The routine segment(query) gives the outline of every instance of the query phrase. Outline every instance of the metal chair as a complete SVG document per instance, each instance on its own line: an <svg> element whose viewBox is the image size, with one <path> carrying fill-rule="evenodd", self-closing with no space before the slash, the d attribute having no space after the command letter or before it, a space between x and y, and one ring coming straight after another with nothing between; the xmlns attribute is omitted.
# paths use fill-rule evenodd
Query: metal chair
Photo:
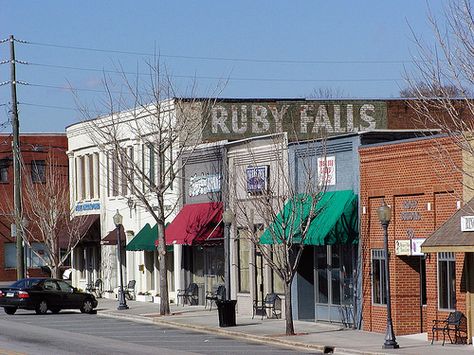
<svg viewBox="0 0 474 355"><path fill-rule="evenodd" d="M93 294L98 298L102 298L101 297L103 293L103 285L102 280L98 278L94 283L90 283L86 285L86 292Z"/></svg>
<svg viewBox="0 0 474 355"><path fill-rule="evenodd" d="M181 297L183 307L185 303L185 302L190 304L190 305L199 303L198 302L198 285L195 283L190 283L188 287L185 289L178 289L177 298L177 302L179 305L179 300Z"/></svg>
<svg viewBox="0 0 474 355"><path fill-rule="evenodd" d="M266 295L264 300L259 301L255 299L253 306L253 311L252 320L256 314L261 312L262 318L267 315L267 318L270 318L267 313L267 309L272 317L273 318L281 318L281 308L281 301L280 297L274 293L270 293ZM280 313L276 313L279 309Z"/></svg>
<svg viewBox="0 0 474 355"><path fill-rule="evenodd" d="M458 343L467 344L467 319L463 313L459 311L453 311L455 312L450 312L447 318L443 320L433 320L432 335L432 339L431 344L433 344L434 338L434 333L441 331L443 334L443 341L442 345L444 346L446 337L447 334L451 343Z"/></svg>
<svg viewBox="0 0 474 355"><path fill-rule="evenodd" d="M135 298L135 290L136 280L130 280L127 285L124 289L123 291L126 298L130 300L134 300Z"/></svg>
<svg viewBox="0 0 474 355"><path fill-rule="evenodd" d="M207 307L208 301L210 306L209 310L211 311L212 309L212 302L216 303L216 301L220 300L224 300L226 295L226 290L224 285L216 285L211 292L208 291L206 295L205 302L205 308Z"/></svg>

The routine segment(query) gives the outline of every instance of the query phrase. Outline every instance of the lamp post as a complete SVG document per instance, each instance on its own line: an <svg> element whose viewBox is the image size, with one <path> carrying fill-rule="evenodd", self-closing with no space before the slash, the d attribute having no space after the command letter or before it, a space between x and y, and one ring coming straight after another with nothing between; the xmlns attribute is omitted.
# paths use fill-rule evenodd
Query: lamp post
<svg viewBox="0 0 474 355"><path fill-rule="evenodd" d="M383 347L385 349L395 349L399 348L394 332L393 327L391 313L391 306L390 283L389 261L388 240L388 226L390 222L391 216L391 208L383 201L382 206L378 210L378 215L379 219L384 231L384 241L385 263L385 280L387 311L387 322L385 340Z"/></svg>
<svg viewBox="0 0 474 355"><path fill-rule="evenodd" d="M113 217L113 221L116 227L117 241L117 245L118 263L120 279L120 290L118 296L119 304L117 308L119 311L130 308L127 306L123 290L123 275L122 271L121 252L121 248L120 227L122 226L123 216L120 214L118 208L116 213Z"/></svg>
<svg viewBox="0 0 474 355"><path fill-rule="evenodd" d="M222 216L224 224L224 246L225 268L224 274L226 295L226 300L231 300L230 283L231 285L230 279L231 271L230 248L230 229L235 217L234 212L230 208L226 208Z"/></svg>

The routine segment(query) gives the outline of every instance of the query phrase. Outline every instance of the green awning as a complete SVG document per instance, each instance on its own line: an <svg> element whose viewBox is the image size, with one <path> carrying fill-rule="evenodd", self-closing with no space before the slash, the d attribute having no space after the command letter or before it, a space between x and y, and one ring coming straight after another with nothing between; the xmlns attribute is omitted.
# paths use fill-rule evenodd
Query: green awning
<svg viewBox="0 0 474 355"><path fill-rule="evenodd" d="M126 250L129 251L152 251L156 250L155 242L157 235L157 229L156 225L152 228L148 222L128 244L127 243Z"/></svg>
<svg viewBox="0 0 474 355"><path fill-rule="evenodd" d="M358 236L357 195L351 190L336 191L327 192L321 195L315 207L312 196L304 194L300 194L294 197L287 202L280 213L276 217L275 221L265 230L260 240L261 244L268 244L279 243L292 237L292 243L296 244L302 242L307 245L320 245L353 243L358 241ZM303 241L302 231L307 224L309 218L312 218Z"/></svg>

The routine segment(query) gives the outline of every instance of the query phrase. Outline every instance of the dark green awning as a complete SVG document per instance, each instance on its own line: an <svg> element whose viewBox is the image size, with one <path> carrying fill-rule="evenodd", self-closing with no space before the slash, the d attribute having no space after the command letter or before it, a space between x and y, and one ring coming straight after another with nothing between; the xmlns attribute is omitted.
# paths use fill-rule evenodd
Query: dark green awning
<svg viewBox="0 0 474 355"><path fill-rule="evenodd" d="M157 228L153 228L147 223L129 243L127 244L126 249L128 251L152 251L156 250L155 242L157 235Z"/></svg>
<svg viewBox="0 0 474 355"><path fill-rule="evenodd" d="M311 215L315 216L310 223L303 244L310 245L314 245L343 244L358 241L357 195L351 190L344 190L323 193L315 206L314 206L312 197L305 194L300 194L294 197L287 202L280 213L276 217L275 221L265 230L260 240L261 244L268 244L279 243L292 237L292 243L299 243L303 240L302 229L306 224Z"/></svg>

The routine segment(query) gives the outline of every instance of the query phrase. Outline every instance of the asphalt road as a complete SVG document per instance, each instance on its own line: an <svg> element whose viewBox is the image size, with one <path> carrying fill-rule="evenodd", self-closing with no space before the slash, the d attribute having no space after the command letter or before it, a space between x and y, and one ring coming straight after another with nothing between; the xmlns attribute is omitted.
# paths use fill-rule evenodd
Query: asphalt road
<svg viewBox="0 0 474 355"><path fill-rule="evenodd" d="M76 312L62 312L58 314L37 315L33 312L19 310L14 316L6 315L0 307L0 355L41 354L171 354L175 355L186 354L293 354L303 353L284 348L280 348L185 330L170 328L149 324L83 314Z"/></svg>

